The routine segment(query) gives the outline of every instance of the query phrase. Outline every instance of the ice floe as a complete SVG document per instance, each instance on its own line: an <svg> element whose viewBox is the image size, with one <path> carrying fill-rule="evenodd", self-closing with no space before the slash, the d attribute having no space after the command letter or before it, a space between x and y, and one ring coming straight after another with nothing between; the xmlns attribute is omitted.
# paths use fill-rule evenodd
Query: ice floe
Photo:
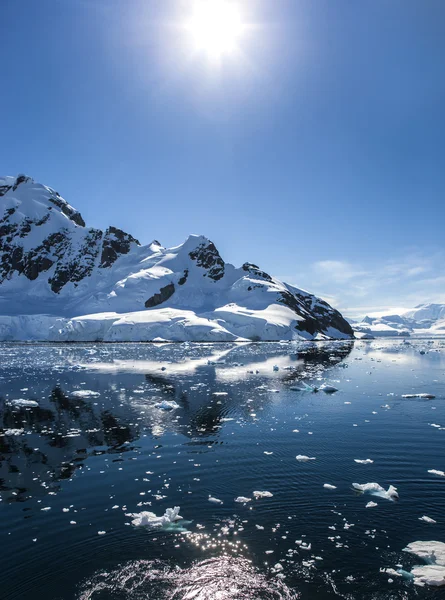
<svg viewBox="0 0 445 600"><path fill-rule="evenodd" d="M429 470L428 469L428 473L433 474L440 476L445 477L445 471L444 471L433 469Z"/></svg>
<svg viewBox="0 0 445 600"><path fill-rule="evenodd" d="M413 398L430 399L435 399L435 395L427 393L416 393L412 394L406 394L402 395L402 398L409 399Z"/></svg>
<svg viewBox="0 0 445 600"><path fill-rule="evenodd" d="M325 393L328 394L332 394L338 391L338 389L328 384L322 384L319 389Z"/></svg>
<svg viewBox="0 0 445 600"><path fill-rule="evenodd" d="M377 506L378 506L378 504L372 501L371 501L366 504L365 508L371 508Z"/></svg>
<svg viewBox="0 0 445 600"><path fill-rule="evenodd" d="M394 500L399 498L399 495L397 491L397 488L391 485L389 487L387 491L381 486L377 483L373 482L371 483L362 484L354 483L352 484L353 488L358 491L364 493L368 493L372 495L378 496L390 500Z"/></svg>
<svg viewBox="0 0 445 600"><path fill-rule="evenodd" d="M427 523L434 524L438 523L435 520L425 515L421 517L418 519Z"/></svg>
<svg viewBox="0 0 445 600"><path fill-rule="evenodd" d="M76 390L71 393L72 396L80 398L95 397L101 396L100 395L100 393L95 391L89 390Z"/></svg>
<svg viewBox="0 0 445 600"><path fill-rule="evenodd" d="M217 498L210 496L209 495L208 501L217 504L223 504L223 501Z"/></svg>
<svg viewBox="0 0 445 600"><path fill-rule="evenodd" d="M354 459L354 463L355 462L359 464L372 464L374 462L373 460L368 458L369 459Z"/></svg>
<svg viewBox="0 0 445 600"><path fill-rule="evenodd" d="M297 461L302 462L307 462L312 460L316 460L316 458L315 457L311 457L304 455L297 455L296 458Z"/></svg>
<svg viewBox="0 0 445 600"><path fill-rule="evenodd" d="M251 502L252 499L248 497L240 496L236 498L235 497L235 502L240 503L246 503Z"/></svg>
<svg viewBox="0 0 445 600"><path fill-rule="evenodd" d="M178 522L183 520L183 517L179 515L180 507L177 506L173 508L168 508L162 516L158 517L155 513L147 511L143 511L139 513L126 513L126 516L132 517L132 525L138 527L138 526L159 529L178 529ZM182 529L181 524L179 527Z"/></svg>
<svg viewBox="0 0 445 600"><path fill-rule="evenodd" d="M322 486L326 489L332 490L337 489L337 486L336 486L329 484L326 483Z"/></svg>
<svg viewBox="0 0 445 600"><path fill-rule="evenodd" d="M423 586L427 585L434 586L445 586L445 543L437 541L417 541L409 544L403 550L424 560L427 564L413 567L410 574L413 578L416 585Z"/></svg>
<svg viewBox="0 0 445 600"><path fill-rule="evenodd" d="M174 401L163 400L155 404L155 407L159 409L167 411L174 410L180 408L179 404L178 403Z"/></svg>
<svg viewBox="0 0 445 600"><path fill-rule="evenodd" d="M273 495L271 492L267 491L254 491L253 494L254 498L256 499L273 497Z"/></svg>
<svg viewBox="0 0 445 600"><path fill-rule="evenodd" d="M16 407L28 407L32 408L40 406L39 405L37 401L24 399L16 399L8 402L9 405Z"/></svg>

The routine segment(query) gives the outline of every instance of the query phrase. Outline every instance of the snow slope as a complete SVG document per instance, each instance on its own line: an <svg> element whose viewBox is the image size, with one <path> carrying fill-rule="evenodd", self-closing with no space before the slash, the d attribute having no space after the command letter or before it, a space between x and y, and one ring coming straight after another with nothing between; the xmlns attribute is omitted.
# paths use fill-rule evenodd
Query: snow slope
<svg viewBox="0 0 445 600"><path fill-rule="evenodd" d="M417 335L445 335L445 304L431 304L421 304L412 309L404 310L397 314L367 316L360 322L354 322L352 325L354 330L358 333L370 334L374 336L406 336L414 334Z"/></svg>
<svg viewBox="0 0 445 600"><path fill-rule="evenodd" d="M248 262L239 268L224 262L213 243L204 236L192 235L181 245L165 249L157 240L144 247L132 236L115 227L110 227L105 231L87 227L78 211L70 205L52 188L35 183L30 177L22 176L0 178L0 340L107 341L149 341L161 338L169 341L198 340L224 341L242 339L265 340L331 338L348 338L353 336L352 329L339 313L323 301L306 292L281 282Z"/></svg>

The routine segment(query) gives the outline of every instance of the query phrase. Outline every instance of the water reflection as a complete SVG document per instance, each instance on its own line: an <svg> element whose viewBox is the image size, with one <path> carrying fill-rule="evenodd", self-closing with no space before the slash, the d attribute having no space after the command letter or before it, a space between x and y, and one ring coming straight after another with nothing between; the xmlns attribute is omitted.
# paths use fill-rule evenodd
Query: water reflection
<svg viewBox="0 0 445 600"><path fill-rule="evenodd" d="M72 478L76 470L84 468L87 457L102 454L120 454L133 450L142 433L158 439L167 432L176 432L192 440L188 443L206 449L217 442L217 436L226 421L251 422L265 414L275 400L273 388L290 385L302 379L314 378L348 356L352 348L352 342L332 344L303 344L298 347L278 344L250 344L246 353L246 346L185 346L171 345L167 347L137 346L111 348L107 346L52 348L54 363L48 366L48 348L45 349L46 362L39 363L39 347L26 349L29 360L14 365L14 350L2 354L12 361L2 372L0 384L0 493L2 498L10 502L19 501L56 491L63 480ZM164 411L156 407L158 401L173 400L180 406L178 410ZM37 401L37 406L16 406L10 401L19 398ZM93 390L96 395L88 396L88 390Z"/></svg>

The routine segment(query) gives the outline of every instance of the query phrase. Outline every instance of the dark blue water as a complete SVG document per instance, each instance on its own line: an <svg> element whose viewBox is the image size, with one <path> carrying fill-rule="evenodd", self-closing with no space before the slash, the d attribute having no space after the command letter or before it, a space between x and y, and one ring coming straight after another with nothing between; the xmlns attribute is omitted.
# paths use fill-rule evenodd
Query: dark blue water
<svg viewBox="0 0 445 600"><path fill-rule="evenodd" d="M428 473L429 468L445 471L445 341L418 340L405 345L399 339L367 342L256 344L176 344L0 345L0 596L3 600L140 599L217 600L249 598L441 598L444 591L416 587L409 581L380 572L381 568L403 565L407 570L420 561L401 551L408 543L418 540L445 540L445 478ZM160 515L178 505L189 533L179 530L156 530L133 526L128 514L148 510ZM352 482L397 486L400 497L397 502L352 491ZM318 386L325 381L339 389L332 395L291 390L303 381ZM404 393L435 393L434 400L400 398ZM162 400L175 401L180 407L167 412L155 406ZM18 407L11 400L36 400L39 406ZM254 500L253 491L270 491L274 496ZM425 514L438 522L432 525L418 519ZM316 458L307 462L296 461L297 454ZM238 496L253 498L246 504L234 502ZM369 459L373 464L357 464L354 459ZM209 503L209 496L222 500L223 504ZM371 500L378 506L365 508Z"/></svg>

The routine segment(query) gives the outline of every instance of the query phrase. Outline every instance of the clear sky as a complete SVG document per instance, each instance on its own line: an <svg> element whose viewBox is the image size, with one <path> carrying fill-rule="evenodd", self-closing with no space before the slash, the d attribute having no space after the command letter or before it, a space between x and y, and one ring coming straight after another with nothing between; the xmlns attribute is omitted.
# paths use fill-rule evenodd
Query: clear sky
<svg viewBox="0 0 445 600"><path fill-rule="evenodd" d="M189 233L201 233L213 239L226 261L239 265L248 260L279 277L322 296L350 315L426 301L445 301L445 0L234 0L242 26L235 48L216 57L197 45L185 25L190 19L194 0L0 0L0 71L1 174L12 175L23 172L54 188L82 213L88 225L104 228L109 224L124 228L146 244L156 237L164 246L180 244Z"/></svg>

